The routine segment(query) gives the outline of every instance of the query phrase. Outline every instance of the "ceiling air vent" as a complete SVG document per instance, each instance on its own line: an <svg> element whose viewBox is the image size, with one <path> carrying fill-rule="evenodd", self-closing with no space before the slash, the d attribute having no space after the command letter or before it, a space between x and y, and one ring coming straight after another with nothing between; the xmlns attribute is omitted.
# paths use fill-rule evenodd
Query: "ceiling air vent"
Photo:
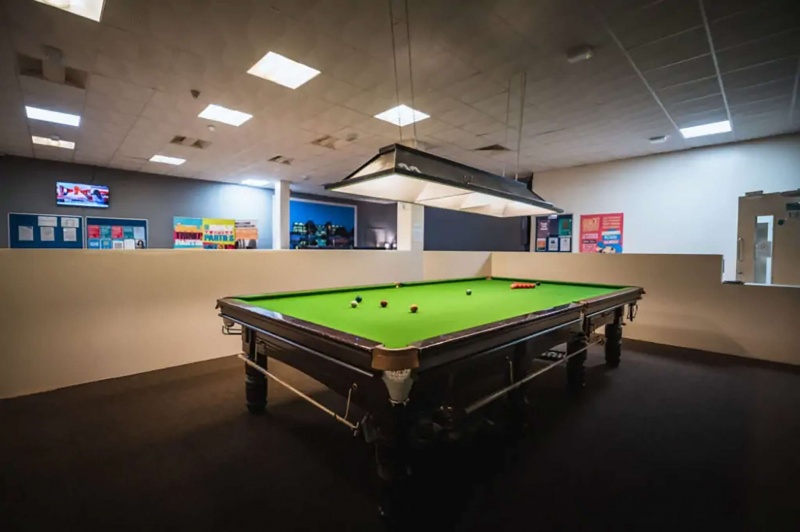
<svg viewBox="0 0 800 532"><path fill-rule="evenodd" d="M341 141L339 139L330 135L326 135L312 141L311 144L321 147L333 150L337 150L336 143Z"/></svg>
<svg viewBox="0 0 800 532"><path fill-rule="evenodd" d="M172 144L199 149L205 149L211 145L210 141L203 140L179 135L175 135L170 142Z"/></svg>
<svg viewBox="0 0 800 532"><path fill-rule="evenodd" d="M269 159L270 162L273 162L277 164L290 165L291 165L294 159L292 158L288 158L281 155L277 155Z"/></svg>
<svg viewBox="0 0 800 532"><path fill-rule="evenodd" d="M497 144L491 144L493 145L489 145L475 149L474 151L491 151L496 152L507 151L511 151L510 149L504 146Z"/></svg>
<svg viewBox="0 0 800 532"><path fill-rule="evenodd" d="M41 59L17 53L17 59L18 71L19 75L47 81L80 89L85 89L88 78L88 72L64 66L61 62L61 53L58 49L46 47L45 52L45 58Z"/></svg>

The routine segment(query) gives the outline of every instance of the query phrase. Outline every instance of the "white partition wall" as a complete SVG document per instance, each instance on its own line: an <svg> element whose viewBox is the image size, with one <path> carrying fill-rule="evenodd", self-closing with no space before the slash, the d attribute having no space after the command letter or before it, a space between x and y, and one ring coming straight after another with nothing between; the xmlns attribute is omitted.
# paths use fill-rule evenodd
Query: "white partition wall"
<svg viewBox="0 0 800 532"><path fill-rule="evenodd" d="M792 364L800 364L800 353L796 346L795 333L800 323L800 287L767 287L724 284L720 282L721 257L709 255L621 255L522 253L493 253L492 258L492 275L557 280L575 282L642 286L646 291L637 319L624 330L624 337L665 344Z"/></svg>
<svg viewBox="0 0 800 532"><path fill-rule="evenodd" d="M423 280L421 254L380 251L270 251L150 250L109 252L82 250L0 250L0 321L5 329L0 336L0 399L231 355L240 350L238 339L221 335L221 322L214 307L218 298L243 294Z"/></svg>

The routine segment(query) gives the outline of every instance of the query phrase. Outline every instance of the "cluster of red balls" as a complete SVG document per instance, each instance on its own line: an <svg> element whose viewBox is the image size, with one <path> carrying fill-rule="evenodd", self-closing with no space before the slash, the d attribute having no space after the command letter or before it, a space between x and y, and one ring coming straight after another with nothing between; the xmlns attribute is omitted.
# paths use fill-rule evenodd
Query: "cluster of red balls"
<svg viewBox="0 0 800 532"><path fill-rule="evenodd" d="M532 283L516 282L515 282L510 285L511 290L512 289L531 289L535 288L541 284L537 282Z"/></svg>

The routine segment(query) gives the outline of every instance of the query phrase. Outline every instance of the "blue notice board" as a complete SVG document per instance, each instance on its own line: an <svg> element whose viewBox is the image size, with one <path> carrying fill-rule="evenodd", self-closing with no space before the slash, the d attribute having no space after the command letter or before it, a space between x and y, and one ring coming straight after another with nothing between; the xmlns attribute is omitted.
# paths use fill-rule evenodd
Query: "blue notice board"
<svg viewBox="0 0 800 532"><path fill-rule="evenodd" d="M149 247L148 221L144 219L112 218L102 217L87 217L85 219L87 248L92 249L145 249Z"/></svg>
<svg viewBox="0 0 800 532"><path fill-rule="evenodd" d="M9 213L8 217L9 223L9 248L50 249L80 249L84 247L83 220L80 216L70 216L47 214Z"/></svg>

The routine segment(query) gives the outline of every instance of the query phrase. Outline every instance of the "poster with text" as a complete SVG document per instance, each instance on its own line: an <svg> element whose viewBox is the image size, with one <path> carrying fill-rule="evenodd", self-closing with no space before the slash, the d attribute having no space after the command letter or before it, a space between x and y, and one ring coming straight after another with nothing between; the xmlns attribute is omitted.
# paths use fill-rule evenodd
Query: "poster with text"
<svg viewBox="0 0 800 532"><path fill-rule="evenodd" d="M173 220L174 234L174 243L173 247L176 249L199 249L203 248L203 219L199 218L183 217L175 217Z"/></svg>
<svg viewBox="0 0 800 532"><path fill-rule="evenodd" d="M257 249L258 233L257 220L236 220L235 227L236 249Z"/></svg>
<svg viewBox="0 0 800 532"><path fill-rule="evenodd" d="M610 213L605 214L581 215L580 234L580 253L623 253L623 227L624 217L623 213Z"/></svg>
<svg viewBox="0 0 800 532"><path fill-rule="evenodd" d="M540 252L572 252L572 247L571 243L572 237L573 214L563 214L561 215L540 216L535 218L535 251Z"/></svg>
<svg viewBox="0 0 800 532"><path fill-rule="evenodd" d="M236 241L235 232L235 220L231 219L219 219L203 218L202 222L203 236L203 249L234 249Z"/></svg>

